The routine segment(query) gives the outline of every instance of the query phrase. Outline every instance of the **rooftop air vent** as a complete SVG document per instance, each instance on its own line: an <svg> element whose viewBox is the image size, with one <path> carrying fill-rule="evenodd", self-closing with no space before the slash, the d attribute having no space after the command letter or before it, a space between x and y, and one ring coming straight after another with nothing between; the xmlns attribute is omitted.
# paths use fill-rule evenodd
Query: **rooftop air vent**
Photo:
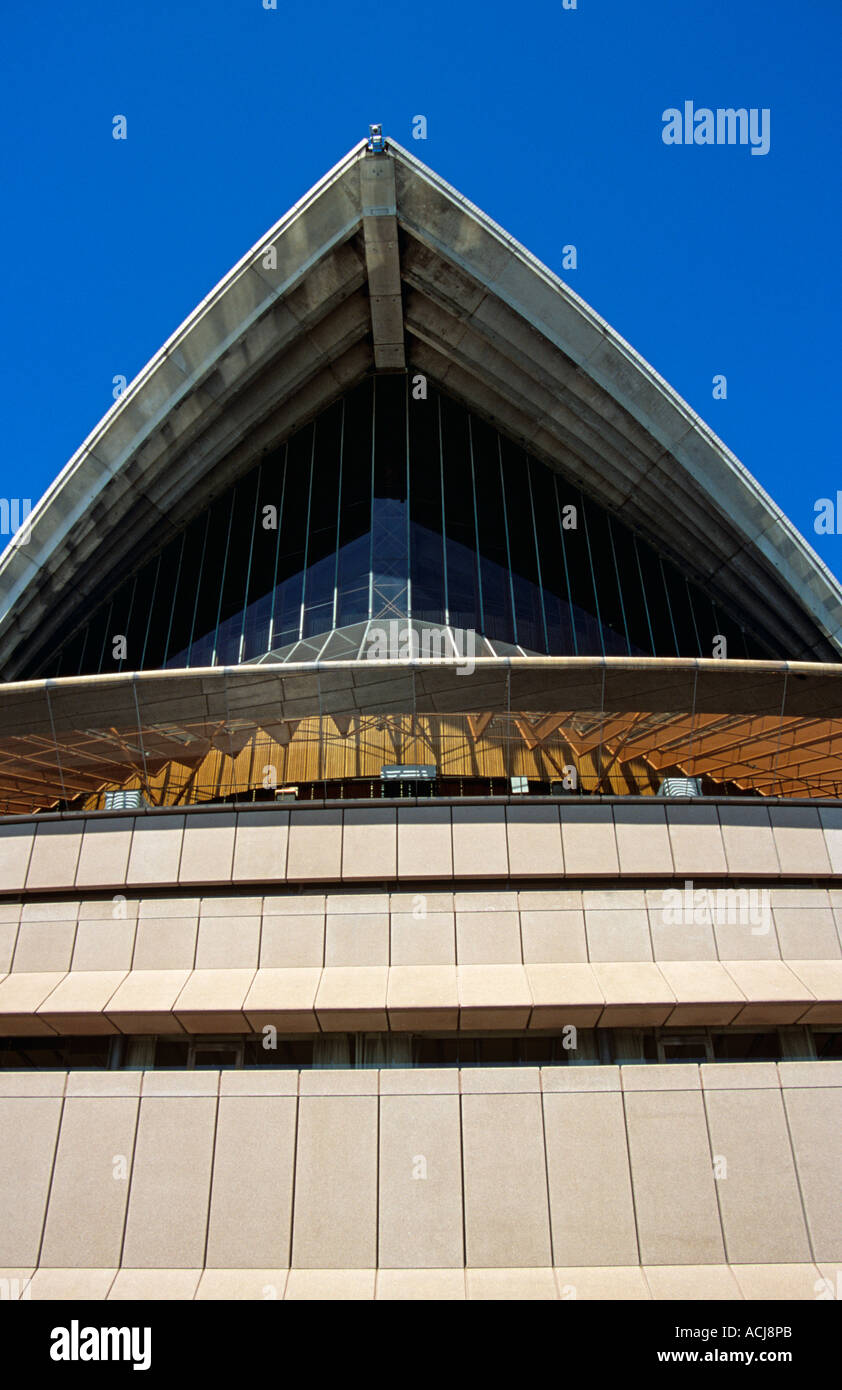
<svg viewBox="0 0 842 1390"><path fill-rule="evenodd" d="M671 798L689 798L701 796L701 778L694 778L670 777L663 780L659 788L658 795Z"/></svg>
<svg viewBox="0 0 842 1390"><path fill-rule="evenodd" d="M142 791L138 789L132 790L108 791L104 792L104 810L109 811L136 810L144 809L147 804Z"/></svg>

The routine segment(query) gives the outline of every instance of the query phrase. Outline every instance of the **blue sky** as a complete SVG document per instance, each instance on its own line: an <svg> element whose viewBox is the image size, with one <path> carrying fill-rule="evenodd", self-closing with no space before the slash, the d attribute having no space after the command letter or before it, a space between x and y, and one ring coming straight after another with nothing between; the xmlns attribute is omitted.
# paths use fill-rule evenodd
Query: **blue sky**
<svg viewBox="0 0 842 1390"><path fill-rule="evenodd" d="M0 223L4 277L0 496L38 498L111 403L114 374L132 377L225 272L376 120L553 268L646 357L738 455L840 577L842 538L813 531L814 501L842 489L839 449L840 196L837 99L842 13L838 0L696 0L688 7L671 0L579 0L575 11L556 4L333 3L263 9L263 0L121 0L121 4L47 1L5 14L1 97L5 215ZM700 106L771 108L771 148L761 157L744 147L668 147L661 139L663 111L689 100ZM412 140L412 118L427 116L427 140ZM128 118L127 140L112 139L114 114ZM562 269L564 245L577 246L578 269ZM713 376L727 376L727 400L713 400Z"/></svg>

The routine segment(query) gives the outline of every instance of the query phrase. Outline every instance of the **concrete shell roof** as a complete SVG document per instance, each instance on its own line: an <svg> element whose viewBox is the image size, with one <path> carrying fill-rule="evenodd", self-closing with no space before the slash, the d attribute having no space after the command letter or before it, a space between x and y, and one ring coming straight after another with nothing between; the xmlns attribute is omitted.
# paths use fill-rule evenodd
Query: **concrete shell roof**
<svg viewBox="0 0 842 1390"><path fill-rule="evenodd" d="M80 621L84 612L266 452L374 368L421 371L586 491L680 563L683 569L793 660L838 660L842 649L842 587L745 468L649 365L571 290L479 210L402 148L390 142L387 154L370 154L363 140L260 240L197 307L116 402L55 480L30 517L31 535L8 546L0 559L0 678L15 679L38 654Z"/></svg>

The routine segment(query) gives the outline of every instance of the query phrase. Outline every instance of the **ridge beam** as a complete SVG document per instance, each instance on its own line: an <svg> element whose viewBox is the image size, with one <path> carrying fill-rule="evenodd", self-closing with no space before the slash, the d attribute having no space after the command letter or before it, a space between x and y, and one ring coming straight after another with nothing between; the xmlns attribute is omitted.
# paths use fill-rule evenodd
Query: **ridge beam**
<svg viewBox="0 0 842 1390"><path fill-rule="evenodd" d="M375 362L376 369L404 370L406 366L404 327L398 236L394 163L387 154L364 156L360 166L363 225Z"/></svg>

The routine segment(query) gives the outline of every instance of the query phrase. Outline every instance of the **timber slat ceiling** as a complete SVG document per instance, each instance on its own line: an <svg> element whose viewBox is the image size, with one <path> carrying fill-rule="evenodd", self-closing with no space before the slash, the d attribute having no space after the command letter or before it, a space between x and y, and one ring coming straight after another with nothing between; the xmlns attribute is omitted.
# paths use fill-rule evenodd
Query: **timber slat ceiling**
<svg viewBox="0 0 842 1390"><path fill-rule="evenodd" d="M578 715L521 716L468 713L461 715L310 717L291 723L281 742L277 725L268 731L258 725L212 730L204 723L184 726L185 746L159 737L154 729L138 729L67 732L48 748L40 738L0 739L0 813L13 814L49 809L61 799L93 797L107 789L142 787L152 804L182 804L183 799L209 800L262 787L266 765L275 767L278 784L378 777L383 763L435 763L442 777L504 778L522 776L544 782L563 778L565 767L576 766L583 790L650 795L665 775L703 776L734 791L796 797L836 797L842 788L842 720L782 720L778 730L769 727L774 721L732 717L633 714L598 717L583 737ZM718 737L707 741L704 731L715 725ZM757 723L765 725L758 739Z"/></svg>

